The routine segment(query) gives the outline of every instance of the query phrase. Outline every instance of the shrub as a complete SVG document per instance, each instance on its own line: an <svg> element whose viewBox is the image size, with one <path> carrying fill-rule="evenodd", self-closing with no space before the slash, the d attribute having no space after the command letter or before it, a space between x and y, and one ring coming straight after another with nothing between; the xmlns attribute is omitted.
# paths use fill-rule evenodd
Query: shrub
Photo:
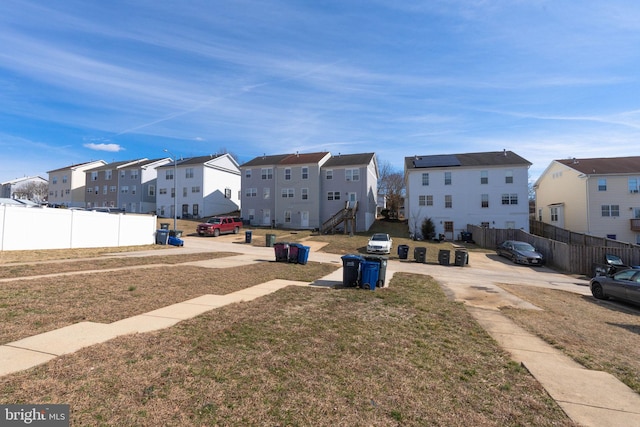
<svg viewBox="0 0 640 427"><path fill-rule="evenodd" d="M432 220L432 219L427 217L423 221L421 225L421 232L424 240L432 240L435 235L435 226Z"/></svg>

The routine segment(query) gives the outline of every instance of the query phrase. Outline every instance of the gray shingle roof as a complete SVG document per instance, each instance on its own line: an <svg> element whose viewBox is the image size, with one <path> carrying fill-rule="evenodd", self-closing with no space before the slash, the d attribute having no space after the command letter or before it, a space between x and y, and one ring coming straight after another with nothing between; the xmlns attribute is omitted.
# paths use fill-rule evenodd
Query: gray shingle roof
<svg viewBox="0 0 640 427"><path fill-rule="evenodd" d="M415 169L451 167L470 167L493 166L531 166L530 162L511 151L504 150L500 151L473 153L453 154L419 156L405 157L405 166L407 170L411 169Z"/></svg>
<svg viewBox="0 0 640 427"><path fill-rule="evenodd" d="M322 167L336 167L358 165L366 165L370 163L372 159L375 155L375 153L362 153L358 154L341 154L331 157Z"/></svg>

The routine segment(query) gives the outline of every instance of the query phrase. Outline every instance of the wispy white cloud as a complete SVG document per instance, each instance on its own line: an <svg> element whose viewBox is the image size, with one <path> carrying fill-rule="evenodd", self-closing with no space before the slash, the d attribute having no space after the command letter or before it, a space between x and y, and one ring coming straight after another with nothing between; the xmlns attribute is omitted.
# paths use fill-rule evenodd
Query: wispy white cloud
<svg viewBox="0 0 640 427"><path fill-rule="evenodd" d="M124 149L119 144L109 143L87 143L83 144L83 146L88 149L97 151L116 152L123 151Z"/></svg>

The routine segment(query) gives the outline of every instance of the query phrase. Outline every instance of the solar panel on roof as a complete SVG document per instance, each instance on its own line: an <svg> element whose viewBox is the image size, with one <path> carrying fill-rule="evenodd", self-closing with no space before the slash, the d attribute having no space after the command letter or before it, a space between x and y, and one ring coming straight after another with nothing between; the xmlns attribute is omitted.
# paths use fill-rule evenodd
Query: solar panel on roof
<svg viewBox="0 0 640 427"><path fill-rule="evenodd" d="M419 157L413 161L414 167L419 168L438 167L461 166L461 163L458 158L454 155L435 155L433 156L423 157Z"/></svg>

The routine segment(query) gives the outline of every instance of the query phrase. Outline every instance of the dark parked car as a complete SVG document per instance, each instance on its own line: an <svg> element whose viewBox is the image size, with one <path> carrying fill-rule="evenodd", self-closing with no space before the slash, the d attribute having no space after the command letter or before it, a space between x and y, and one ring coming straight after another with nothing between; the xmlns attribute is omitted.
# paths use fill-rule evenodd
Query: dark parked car
<svg viewBox="0 0 640 427"><path fill-rule="evenodd" d="M510 240L506 240L496 247L496 253L501 256L511 259L514 263L530 265L543 265L545 261L543 255L537 251L532 245L526 242Z"/></svg>
<svg viewBox="0 0 640 427"><path fill-rule="evenodd" d="M605 264L594 264L593 276L612 275L619 271L633 268L634 269L640 269L640 266L632 266L626 265L620 257L616 255L612 254L605 254Z"/></svg>
<svg viewBox="0 0 640 427"><path fill-rule="evenodd" d="M593 296L598 299L607 299L611 297L636 304L640 304L640 269L627 269L615 273L609 276L596 276L590 280L590 288Z"/></svg>

